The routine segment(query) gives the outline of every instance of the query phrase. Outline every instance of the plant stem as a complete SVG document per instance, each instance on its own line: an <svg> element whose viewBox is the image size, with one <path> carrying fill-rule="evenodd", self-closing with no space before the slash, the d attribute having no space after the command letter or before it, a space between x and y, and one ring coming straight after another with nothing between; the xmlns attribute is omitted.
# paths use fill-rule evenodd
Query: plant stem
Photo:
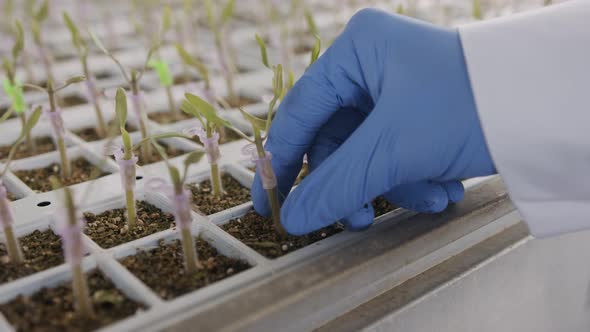
<svg viewBox="0 0 590 332"><path fill-rule="evenodd" d="M194 273L200 268L200 264L197 257L196 252L194 241L190 229L182 229L181 232L182 240L182 244L185 257L185 266L188 273Z"/></svg>
<svg viewBox="0 0 590 332"><path fill-rule="evenodd" d="M107 128L97 96L98 94L92 80L93 80L93 76L89 69L86 56L82 56L81 60L85 77L87 81L88 92L92 97L93 102L96 115L97 122L97 126L96 128L98 136L102 138L106 137L107 133Z"/></svg>
<svg viewBox="0 0 590 332"><path fill-rule="evenodd" d="M23 263L23 256L18 241L15 236L12 226L8 226L3 228L6 240L6 249L11 261L15 263Z"/></svg>
<svg viewBox="0 0 590 332"><path fill-rule="evenodd" d="M171 86L166 86L165 90L167 95L168 103L170 111L173 114L173 118L177 120L180 118L180 114L178 109L177 109L175 101L173 95Z"/></svg>
<svg viewBox="0 0 590 332"><path fill-rule="evenodd" d="M217 50L221 68L226 84L228 99L233 100L235 97L235 91L233 83L233 75L232 70L234 69L230 66L228 56L223 41L223 37L221 31L217 31L215 34L215 43Z"/></svg>
<svg viewBox="0 0 590 332"><path fill-rule="evenodd" d="M213 191L213 194L217 197L221 197L223 196L223 192L221 179L218 164L211 164L211 179Z"/></svg>
<svg viewBox="0 0 590 332"><path fill-rule="evenodd" d="M71 264L72 273L73 293L75 301L76 310L79 315L87 318L94 317L94 312L91 301L87 281L82 270L81 264Z"/></svg>
<svg viewBox="0 0 590 332"><path fill-rule="evenodd" d="M278 197L278 191L276 186L270 189L265 189L268 199L271 210L272 216L273 221L276 232L282 237L286 237L287 234L282 225L280 219L281 219L280 210L280 205ZM258 157L261 158L266 158L266 152L263 147L262 140L259 133L255 131L255 144L257 149ZM263 172L260 169L259 172Z"/></svg>
<svg viewBox="0 0 590 332"><path fill-rule="evenodd" d="M71 174L71 169L67 154L65 142L63 135L56 133L56 142L59 152L61 163L61 171L63 179L68 179ZM49 96L50 108L50 112L56 112L57 110L56 102L55 97L55 93L53 89L53 81L49 80L47 90Z"/></svg>
<svg viewBox="0 0 590 332"><path fill-rule="evenodd" d="M126 190L126 199L127 215L127 219L129 230L130 230L134 229L136 225L136 221L137 217L136 210L134 194L134 189L129 189L131 190Z"/></svg>
<svg viewBox="0 0 590 332"><path fill-rule="evenodd" d="M134 107L137 107L136 111L140 128L140 132L143 140L148 137L148 133L144 118L143 105L139 99ZM145 163L149 162L151 155L151 144L143 144L140 148L141 158ZM134 77L131 81L132 94L135 96L139 96L139 92L138 81Z"/></svg>
<svg viewBox="0 0 590 332"><path fill-rule="evenodd" d="M87 318L94 317L94 313L86 279L82 269L80 261L70 261L72 276L72 286L76 309L77 313L81 316ZM75 227L78 222L76 207L72 192L69 188L64 187L64 201L67 214L66 216L71 227ZM80 233L76 234L72 234L73 238L69 239L73 243L69 249L73 252L69 253L74 256L78 256L74 253L81 253L83 250L83 246Z"/></svg>
<svg viewBox="0 0 590 332"><path fill-rule="evenodd" d="M36 154L37 151L35 142L33 139L30 130L26 135L26 144L29 150ZM21 121L21 125L24 126L25 125L27 120L26 117L25 113L24 112L20 114L19 115Z"/></svg>

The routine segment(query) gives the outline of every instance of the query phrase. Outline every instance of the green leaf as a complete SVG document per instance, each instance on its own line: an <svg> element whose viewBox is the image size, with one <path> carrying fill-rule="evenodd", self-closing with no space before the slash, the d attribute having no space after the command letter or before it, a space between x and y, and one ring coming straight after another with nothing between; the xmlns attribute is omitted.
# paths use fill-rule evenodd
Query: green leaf
<svg viewBox="0 0 590 332"><path fill-rule="evenodd" d="M171 74L170 71L168 63L164 60L160 59L160 60L153 59L148 62L148 66L156 70L157 73L160 81L160 84L165 87L172 86L173 84L173 79Z"/></svg>
<svg viewBox="0 0 590 332"><path fill-rule="evenodd" d="M211 30L215 30L215 26L214 9L211 0L204 0L204 3L208 24L211 29Z"/></svg>
<svg viewBox="0 0 590 332"><path fill-rule="evenodd" d="M124 157L129 158L131 153L133 149L133 146L131 138L124 126L121 126L120 128L123 145L124 152L126 156Z"/></svg>
<svg viewBox="0 0 590 332"><path fill-rule="evenodd" d="M49 5L48 0L45 0L40 7L36 13L34 19L38 22L40 23L44 21L48 17L49 13Z"/></svg>
<svg viewBox="0 0 590 332"><path fill-rule="evenodd" d="M313 35L319 35L319 31L316 24L312 14L307 7L306 9L305 7L304 13L308 28L309 32Z"/></svg>
<svg viewBox="0 0 590 332"><path fill-rule="evenodd" d="M104 54L109 55L110 53L99 38L91 31L89 31L91 38L98 49L104 53Z"/></svg>
<svg viewBox="0 0 590 332"><path fill-rule="evenodd" d="M75 24L68 14L67 12L63 12L63 15L64 21L66 25L70 31L72 42L76 48L80 49L82 46L82 41L79 34L79 31Z"/></svg>
<svg viewBox="0 0 590 332"><path fill-rule="evenodd" d="M273 92L275 97L281 96L283 92L283 71L282 66L283 65L279 64L275 67L274 71L273 80Z"/></svg>
<svg viewBox="0 0 590 332"><path fill-rule="evenodd" d="M120 88L118 88L116 92L115 101L115 109L119 122L120 127L124 129L127 119L127 98L124 89Z"/></svg>
<svg viewBox="0 0 590 332"><path fill-rule="evenodd" d="M243 110L242 108L238 108L244 119L251 123L254 129L261 131L265 130L266 126L266 121L256 117Z"/></svg>
<svg viewBox="0 0 590 332"><path fill-rule="evenodd" d="M35 21L34 21L32 22L31 23L31 31L33 35L33 38L36 44L40 44L41 42L41 35L39 23Z"/></svg>
<svg viewBox="0 0 590 332"><path fill-rule="evenodd" d="M12 54L13 58L16 59L21 51L23 50L24 46L24 33L22 25L20 21L16 20L15 24L16 32L16 39L14 47L13 45Z"/></svg>
<svg viewBox="0 0 590 332"><path fill-rule="evenodd" d="M310 66L318 59L321 49L321 39L317 36L319 35L314 35L315 39L315 40L314 46L311 53Z"/></svg>
<svg viewBox="0 0 590 332"><path fill-rule="evenodd" d="M168 166L169 172L173 184L181 184L181 179L179 170L175 166L169 165ZM158 145L156 148L161 155L162 155L163 159L167 159L168 158L164 158L165 153L163 148L162 147Z"/></svg>
<svg viewBox="0 0 590 332"><path fill-rule="evenodd" d="M181 45L177 43L176 45L177 51L180 57L184 63L195 68L199 73L205 82L209 82L209 74L207 69L205 65L199 61L196 57L192 57Z"/></svg>
<svg viewBox="0 0 590 332"><path fill-rule="evenodd" d="M403 5L402 4L398 4L397 8L396 9L396 13L400 15L405 15L405 10Z"/></svg>
<svg viewBox="0 0 590 332"><path fill-rule="evenodd" d="M1 123L8 119L14 112L14 108L12 106L8 108L0 118L0 123Z"/></svg>
<svg viewBox="0 0 590 332"><path fill-rule="evenodd" d="M28 118L25 124L21 130L21 132L17 141L19 143L27 136L36 125L38 122L42 114L42 107L38 106L35 110Z"/></svg>
<svg viewBox="0 0 590 332"><path fill-rule="evenodd" d="M265 67L270 68L270 64L269 64L267 51L265 43L263 39L257 34L256 35L256 40L259 46L262 62Z"/></svg>
<svg viewBox="0 0 590 332"><path fill-rule="evenodd" d="M11 106L14 111L18 114L24 112L26 108L22 87L19 83L13 84L7 79L4 79L2 82L3 89L10 98L11 100Z"/></svg>
<svg viewBox="0 0 590 332"><path fill-rule="evenodd" d="M135 150L141 146L142 145L150 141L154 140L172 138L182 138L192 140L192 137L179 133L174 132L170 132L168 133L158 134L154 135L144 138L133 146L133 150Z"/></svg>
<svg viewBox="0 0 590 332"><path fill-rule="evenodd" d="M195 106L201 115L209 122L219 126L231 127L232 126L230 122L218 116L214 107L210 104L204 100L197 96L186 92L185 96L188 101Z"/></svg>
<svg viewBox="0 0 590 332"><path fill-rule="evenodd" d="M185 169L186 169L191 165L199 162L205 154L204 152L200 151L195 151L193 152L192 152L186 157L184 161Z"/></svg>
<svg viewBox="0 0 590 332"><path fill-rule="evenodd" d="M201 115L196 107L188 101L187 100L183 100L181 104L180 109L187 114L191 115L195 117L204 125L203 120Z"/></svg>
<svg viewBox="0 0 590 332"><path fill-rule="evenodd" d="M480 0L473 0L473 9L472 14L474 18L478 20L482 20L483 18L483 14Z"/></svg>
<svg viewBox="0 0 590 332"><path fill-rule="evenodd" d="M234 12L235 4L235 0L229 0L223 9L220 20L221 20L221 24L226 24L232 17Z"/></svg>
<svg viewBox="0 0 590 332"><path fill-rule="evenodd" d="M171 20L172 14L170 6L166 5L168 6L164 6L162 20L162 31L165 32L171 27Z"/></svg>
<svg viewBox="0 0 590 332"><path fill-rule="evenodd" d="M82 82L86 80L86 77L84 76L76 76L68 79L65 84L68 85L69 85Z"/></svg>

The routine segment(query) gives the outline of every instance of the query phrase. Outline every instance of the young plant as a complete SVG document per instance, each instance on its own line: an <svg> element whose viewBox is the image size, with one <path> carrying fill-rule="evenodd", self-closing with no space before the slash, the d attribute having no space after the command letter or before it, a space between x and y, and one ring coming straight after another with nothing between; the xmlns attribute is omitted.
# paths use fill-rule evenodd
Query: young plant
<svg viewBox="0 0 590 332"><path fill-rule="evenodd" d="M116 114L118 119L122 141L122 149L118 148L113 152L115 159L119 166L122 184L125 191L125 198L127 213L127 220L130 231L135 228L137 218L135 200L136 170L136 166L138 159L133 152L133 146L131 138L125 127L127 119L127 98L123 89L119 88L116 94Z"/></svg>
<svg viewBox="0 0 590 332"><path fill-rule="evenodd" d="M68 12L64 12L63 17L66 25L70 31L72 42L78 52L78 56L83 70L84 75L86 78L86 85L88 96L94 107L96 116L97 124L96 130L98 135L103 138L107 136L107 128L98 98L99 92L94 82L94 76L90 70L88 64L88 46L86 40L82 38L76 25L67 13Z"/></svg>
<svg viewBox="0 0 590 332"><path fill-rule="evenodd" d="M196 151L189 154L184 161L184 170L181 176L179 169L168 162L168 158L163 148L154 140L149 140L149 143L153 145L164 160L167 167L172 184L172 187L167 186L166 181L160 178L151 179L148 184L151 190L166 192L174 204L174 210L175 222L181 233L181 239L185 260L185 267L188 273L194 273L203 267L199 261L194 241L190 231L192 219L191 214L191 191L185 188L186 179L189 167L193 164L199 162L203 155L201 151Z"/></svg>
<svg viewBox="0 0 590 332"><path fill-rule="evenodd" d="M252 161L256 163L256 168L262 182L263 187L267 194L272 213L272 217L276 231L283 236L286 234L280 222L280 208L276 177L272 168L271 159L271 154L264 150L264 142L272 121L272 117L275 106L283 94L283 78L282 76L283 70L280 64L274 67L273 88L273 97L269 105L266 120L260 119L250 114L239 108L242 116L251 124L255 138L251 138L240 130L235 127L228 121L218 116L213 106L197 96L193 95L186 95L186 110L196 109L198 114L217 126L224 126L235 132L243 138L251 143L245 147L243 151L251 155Z"/></svg>
<svg viewBox="0 0 590 332"><path fill-rule="evenodd" d="M76 311L80 317L91 318L95 316L93 308L87 281L82 268L82 259L84 255L84 248L82 240L82 236L84 225L83 217L78 210L71 189L63 186L61 182L55 177L51 177L50 180L55 191L61 189L63 193L63 206L58 214L61 218L60 223L57 225L62 241L63 250L66 262L70 265L72 276L72 287Z"/></svg>
<svg viewBox="0 0 590 332"><path fill-rule="evenodd" d="M42 25L47 19L49 15L49 5L48 0L44 0L39 7L32 18L31 24L31 28L33 35L33 39L38 49L39 55L44 66L46 72L46 76L48 81L55 81L52 69L52 59L50 54L47 50L42 37Z"/></svg>
<svg viewBox="0 0 590 332"><path fill-rule="evenodd" d="M222 74L225 79L228 97L230 104L235 100L236 96L234 87L233 76L236 71L235 64L233 60L235 57L230 54L231 50L229 46L229 39L226 30L234 12L235 0L228 0L218 17L216 17L213 2L210 0L205 0L205 5L208 25L214 36L214 41Z"/></svg>
<svg viewBox="0 0 590 332"><path fill-rule="evenodd" d="M185 94L186 100L184 100L181 106L182 111L197 118L201 124L200 128L189 129L188 134L192 136L198 136L204 146L210 166L210 178L214 195L218 197L222 197L224 193L222 185L221 176L218 165L218 161L221 156L219 146L219 141L220 135L217 128L223 128L225 124L220 117L215 114L210 114L211 112L215 113L217 111L213 108L194 106L200 104L201 99L190 93Z"/></svg>
<svg viewBox="0 0 590 332"><path fill-rule="evenodd" d="M57 92L64 89L70 85L81 82L85 80L85 76L77 76L69 79L61 86L56 88L53 81L51 79L47 81L47 87L45 88L32 84L27 84L23 85L45 92L48 96L49 102L49 109L46 109L45 114L48 118L52 127L54 140L57 146L59 152L61 164L61 174L63 179L68 179L71 174L71 169L67 153L65 141L65 129L63 124L63 120L61 112L57 105Z"/></svg>
<svg viewBox="0 0 590 332"><path fill-rule="evenodd" d="M473 0L472 9L472 15L474 19L478 20L482 20L483 18L483 13L480 0Z"/></svg>
<svg viewBox="0 0 590 332"><path fill-rule="evenodd" d="M148 52L142 68L138 71L131 69L129 75L125 68L121 63L103 44L97 36L90 32L91 37L98 48L106 55L113 60L118 67L124 79L130 87L131 91L131 99L134 112L138 123L142 138L143 139L147 138L149 135L146 123L147 121L147 117L144 111L142 95L139 85L140 81L144 74L147 66L153 54L160 45L153 45ZM151 145L143 145L141 148L141 159L145 161L149 160L152 151L151 149Z"/></svg>
<svg viewBox="0 0 590 332"><path fill-rule="evenodd" d="M19 146L25 139L37 123L42 113L40 105L32 114L22 128L19 136L13 145L9 153L8 159L5 162L4 169L0 176L0 224L4 233L6 243L5 243L8 254L11 261L17 263L23 263L23 258L22 251L13 230L14 219L8 198L7 197L8 192L2 181Z"/></svg>
<svg viewBox="0 0 590 332"><path fill-rule="evenodd" d="M3 67L7 77L2 83L3 88L6 93L11 99L11 106L7 112L0 117L0 122L1 122L10 117L13 112L17 114L21 121L21 125L24 126L27 121L26 116L26 104L24 99L22 87L21 83L16 80L16 68L19 56L22 52L24 48L24 32L21 23L17 20L15 24L15 43L12 49L11 55L12 55L11 59L3 59ZM31 151L35 151L36 149L35 143L30 134L27 134L26 141L27 146Z"/></svg>
<svg viewBox="0 0 590 332"><path fill-rule="evenodd" d="M173 79L169 67L168 62L161 57L159 48L155 50L157 59L153 59L148 62L148 66L156 70L159 77L160 83L165 89L168 102L169 110L172 114L174 119L179 119L179 112L176 105L172 91ZM161 31L153 38L154 44L159 45L163 39L165 34L169 30L171 26L172 13L169 6L165 6L163 10L162 22L161 27Z"/></svg>

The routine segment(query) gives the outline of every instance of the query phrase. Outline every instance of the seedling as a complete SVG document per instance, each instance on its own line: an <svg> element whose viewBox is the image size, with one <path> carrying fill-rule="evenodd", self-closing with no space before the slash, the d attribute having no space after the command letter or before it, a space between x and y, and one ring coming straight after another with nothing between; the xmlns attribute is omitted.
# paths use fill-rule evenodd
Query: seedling
<svg viewBox="0 0 590 332"><path fill-rule="evenodd" d="M154 146L165 162L172 182L172 187L167 186L165 181L160 178L151 179L148 184L151 190L166 192L174 204L175 223L179 227L181 234L181 238L185 260L185 267L188 273L193 273L202 268L195 247L195 243L190 231L192 219L191 214L191 194L189 190L185 188L186 179L189 167L193 164L199 162L203 155L202 152L196 151L189 154L184 161L184 168L182 176L177 167L170 164L163 148L154 140L150 140L150 144Z"/></svg>
<svg viewBox="0 0 590 332"><path fill-rule="evenodd" d="M226 126L222 119L215 114L211 114L206 112L216 112L215 108L200 107L195 107L200 104L201 99L190 93L185 94L186 100L184 100L181 106L182 111L197 118L201 124L200 128L189 129L188 134L191 136L198 136L204 146L210 166L210 178L214 195L218 197L222 197L224 192L222 186L221 175L219 171L218 162L221 156L219 146L220 134L217 129Z"/></svg>
<svg viewBox="0 0 590 332"><path fill-rule="evenodd" d="M115 56L107 49L96 35L91 32L90 34L96 46L106 55L113 60L118 67L124 79L129 85L131 89L131 99L133 108L137 121L139 124L142 139L146 139L149 135L146 123L147 121L147 117L144 111L142 95L139 87L139 83L145 72L145 70L154 52L158 49L159 45L157 44L152 46L148 52L142 68L138 71L134 69L131 69L129 75L127 70ZM151 156L151 145L143 145L141 149L141 154L144 160L149 160L149 156Z"/></svg>
<svg viewBox="0 0 590 332"><path fill-rule="evenodd" d="M158 47L155 52L157 59L153 59L148 62L148 66L152 67L158 74L160 83L165 89L169 106L169 110L175 119L179 119L179 113L175 103L172 91L173 79L169 67L168 62L162 58ZM159 45L163 39L166 32L170 29L171 25L172 13L170 7L166 6L163 11L161 31L153 37L153 44Z"/></svg>
<svg viewBox="0 0 590 332"><path fill-rule="evenodd" d="M27 84L23 85L45 92L48 96L49 102L49 109L46 109L45 114L48 118L52 127L54 140L57 146L59 152L61 164L61 174L63 179L69 178L71 174L71 169L66 149L65 140L65 130L61 110L58 108L56 100L57 98L56 94L70 85L81 82L85 80L85 76L78 76L68 79L62 86L55 88L54 83L50 78L47 83L47 89L33 84Z"/></svg>
<svg viewBox="0 0 590 332"><path fill-rule="evenodd" d="M38 49L41 60L44 66L46 72L46 76L48 81L55 81L52 69L52 60L51 56L47 50L42 37L42 32L43 30L42 25L47 19L49 15L49 5L48 0L44 0L39 7L32 18L31 24L31 28L33 35L33 39Z"/></svg>
<svg viewBox="0 0 590 332"><path fill-rule="evenodd" d="M7 78L2 83L4 90L11 100L11 106L7 112L0 117L0 122L1 122L10 117L12 113L16 113L20 119L23 127L27 121L26 114L26 105L23 94L22 85L16 78L16 68L19 56L22 52L24 48L24 32L21 23L17 20L15 24L15 43L12 49L11 59L4 59L3 62L4 71L6 72ZM34 141L29 133L26 134L26 144L31 151L35 151L36 147Z"/></svg>
<svg viewBox="0 0 590 332"><path fill-rule="evenodd" d="M22 127L20 135L14 143L9 153L8 159L5 161L4 168L0 177L0 224L3 230L6 242L6 246L9 257L12 262L19 263L23 262L23 257L21 248L13 230L14 219L7 196L7 190L2 181L19 146L25 139L37 123L42 113L40 105L31 115L27 121Z"/></svg>
<svg viewBox="0 0 590 332"><path fill-rule="evenodd" d="M231 54L232 51L229 45L230 40L227 36L226 31L227 26L233 16L234 11L235 1L231 0L227 1L219 16L216 17L215 13L214 6L211 0L205 0L205 5L207 17L207 21L210 29L213 32L215 45L222 74L225 79L228 97L230 101L235 100L236 96L234 87L233 76L236 71L234 60L235 57Z"/></svg>
<svg viewBox="0 0 590 332"><path fill-rule="evenodd" d="M95 315L89 293L88 284L81 265L84 252L84 248L82 240L82 236L84 225L84 221L82 216L77 209L73 194L70 188L64 187L60 181L55 177L51 177L50 180L54 190L62 189L63 195L63 206L60 211L59 215L61 219L58 225L58 232L61 236L64 255L66 261L70 266L72 274L72 286L75 305L77 313L82 317L91 318Z"/></svg>
<svg viewBox="0 0 590 332"><path fill-rule="evenodd" d="M271 209L275 228L278 233L284 235L286 234L280 222L280 206L278 197L277 182L271 163L271 156L270 152L264 150L263 144L265 140L272 121L272 115L276 104L283 94L283 78L282 76L283 70L280 64L274 67L273 88L273 98L269 104L266 120L260 119L250 114L239 108L242 116L251 124L255 138L251 138L240 130L235 127L228 121L218 116L213 106L197 96L187 94L184 110L196 109L195 115L198 114L204 118L209 122L213 123L217 126L224 126L235 132L243 138L251 143L243 149L244 153L250 154L253 162L255 162L261 179L263 187L266 191Z"/></svg>
<svg viewBox="0 0 590 332"><path fill-rule="evenodd" d="M125 127L127 119L127 98L123 89L119 88L116 94L116 100L115 104L116 114L118 119L122 141L122 149L118 148L114 151L112 151L119 166L122 186L125 191L125 198L127 213L127 222L130 230L135 228L137 218L135 201L136 169L138 158L134 155L132 141L130 136Z"/></svg>
<svg viewBox="0 0 590 332"><path fill-rule="evenodd" d="M86 78L86 84L88 96L94 107L97 121L97 132L98 136L103 138L107 136L107 128L98 98L99 92L94 82L94 77L89 69L88 62L88 46L86 40L82 38L77 27L68 14L64 11L63 16L65 23L71 34L72 42L76 49L77 50L79 59L82 66L83 72Z"/></svg>

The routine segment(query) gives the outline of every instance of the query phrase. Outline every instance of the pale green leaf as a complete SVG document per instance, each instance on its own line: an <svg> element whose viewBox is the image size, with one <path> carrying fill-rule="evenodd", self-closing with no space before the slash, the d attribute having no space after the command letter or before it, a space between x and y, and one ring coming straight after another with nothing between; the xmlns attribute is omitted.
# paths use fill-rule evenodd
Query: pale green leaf
<svg viewBox="0 0 590 332"><path fill-rule="evenodd" d="M256 117L243 110L242 108L238 108L244 119L251 123L254 129L261 131L265 130L266 126L266 121Z"/></svg>
<svg viewBox="0 0 590 332"><path fill-rule="evenodd" d="M170 6L164 6L162 20L162 31L165 32L169 29L170 29L171 25L172 18L172 14Z"/></svg>
<svg viewBox="0 0 590 332"><path fill-rule="evenodd" d="M36 13L34 19L38 22L40 23L47 19L49 14L49 5L48 0L44 0L42 4Z"/></svg>
<svg viewBox="0 0 590 332"><path fill-rule="evenodd" d="M68 85L69 85L82 82L86 80L86 77L84 76L76 76L68 79L65 84Z"/></svg>
<svg viewBox="0 0 590 332"><path fill-rule="evenodd" d="M221 24L226 24L232 18L234 11L235 4L235 0L229 0L223 9L220 20L221 20Z"/></svg>
<svg viewBox="0 0 590 332"><path fill-rule="evenodd" d="M187 114L191 115L195 117L203 124L203 120L201 115L196 107L188 101L187 100L183 100L181 104L180 109Z"/></svg>
<svg viewBox="0 0 590 332"><path fill-rule="evenodd" d="M201 151L193 151L195 152L191 152L185 159L184 162L185 168L187 168L191 165L197 163L201 160L205 153Z"/></svg>
<svg viewBox="0 0 590 332"><path fill-rule="evenodd" d="M111 54L110 53L99 38L91 31L89 31L91 38L98 49L102 52L107 55Z"/></svg>
<svg viewBox="0 0 590 332"><path fill-rule="evenodd" d="M192 57L181 45L177 43L176 45L177 51L180 57L183 61L186 64L193 67L198 71L202 78L205 82L209 82L209 74L207 69L205 65L199 61L196 57Z"/></svg>
<svg viewBox="0 0 590 332"><path fill-rule="evenodd" d="M127 98L124 89L120 88L118 88L116 92L115 102L115 109L119 122L120 127L124 129L127 119Z"/></svg>
<svg viewBox="0 0 590 332"><path fill-rule="evenodd" d="M315 22L313 15L310 10L306 8L304 12L309 32L313 35L319 35L319 31Z"/></svg>
<svg viewBox="0 0 590 332"><path fill-rule="evenodd" d="M232 126L230 122L218 116L214 107L210 104L201 98L195 95L189 94L191 93L186 93L185 96L188 101L195 106L201 115L209 122L219 126L230 127Z"/></svg>
<svg viewBox="0 0 590 332"><path fill-rule="evenodd" d="M263 39L257 34L256 35L256 40L259 46L262 62L265 67L270 68L270 64L269 64L267 51L265 43Z"/></svg>
<svg viewBox="0 0 590 332"><path fill-rule="evenodd" d="M314 35L315 39L315 42L311 53L310 66L318 59L321 49L321 40L318 35Z"/></svg>
<svg viewBox="0 0 590 332"><path fill-rule="evenodd" d="M24 47L24 31L21 22L18 20L16 20L15 25L16 35L16 39L14 47L13 45L12 54L13 58L16 59Z"/></svg>

